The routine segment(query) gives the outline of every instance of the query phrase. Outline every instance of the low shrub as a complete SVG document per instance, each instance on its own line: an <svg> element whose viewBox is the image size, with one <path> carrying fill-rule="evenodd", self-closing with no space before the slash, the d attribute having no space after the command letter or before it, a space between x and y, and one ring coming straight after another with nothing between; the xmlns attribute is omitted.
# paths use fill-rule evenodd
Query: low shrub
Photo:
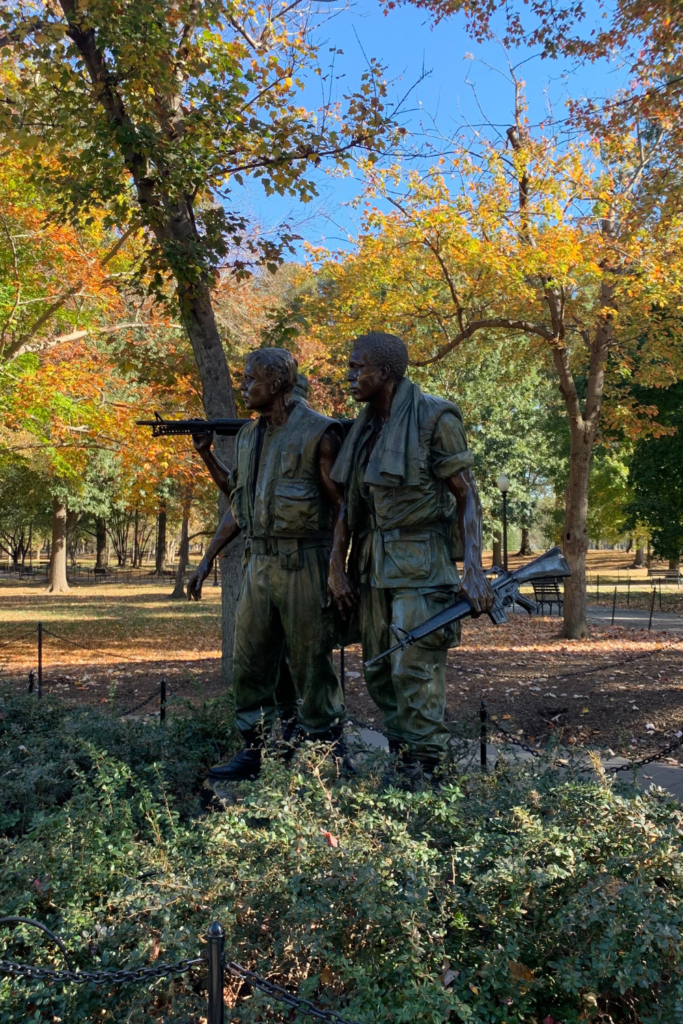
<svg viewBox="0 0 683 1024"><path fill-rule="evenodd" d="M683 892L682 811L677 801L659 789L644 794L608 778L561 774L548 764L507 765L487 775L452 772L439 792L379 793L377 765L370 760L357 781L339 780L319 748L304 748L291 768L269 759L261 781L242 786L237 804L203 810L198 787L209 762L235 745L229 702L219 701L167 726L113 721L106 713L73 710L53 702L7 698L2 705L0 751L3 869L0 881L0 912L38 918L64 938L78 967L136 966L197 955L211 920L222 921L229 957L355 1021L428 1024L457 1019L472 1024L578 1023L669 1024L683 1021ZM204 977L198 973L180 978L104 989L4 980L0 986L0 1021L190 1022L197 1024L205 1013ZM284 1007L230 980L227 1019L246 1022L293 1019ZM63 965L61 955L36 931L2 928L1 957Z"/></svg>

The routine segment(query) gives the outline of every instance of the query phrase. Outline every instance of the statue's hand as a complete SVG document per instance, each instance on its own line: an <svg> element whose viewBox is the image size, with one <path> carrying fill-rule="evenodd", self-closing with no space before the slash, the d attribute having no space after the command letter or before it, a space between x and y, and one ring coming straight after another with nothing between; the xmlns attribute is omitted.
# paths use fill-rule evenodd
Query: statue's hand
<svg viewBox="0 0 683 1024"><path fill-rule="evenodd" d="M187 592L188 600L200 601L201 597L202 587L204 581L211 571L212 566L212 562L204 558L198 567L189 579L187 587Z"/></svg>
<svg viewBox="0 0 683 1024"><path fill-rule="evenodd" d="M200 454L206 453L211 450L213 442L213 435L210 433L192 434L193 444L196 452Z"/></svg>
<svg viewBox="0 0 683 1024"><path fill-rule="evenodd" d="M358 599L356 591L348 575L343 567L334 561L330 563L328 579L328 606L334 601L338 608L342 618L346 619L346 613L353 608Z"/></svg>
<svg viewBox="0 0 683 1024"><path fill-rule="evenodd" d="M479 565L471 566L465 565L459 589L459 596L467 597L473 608L475 617L489 611L493 605L494 597L490 582Z"/></svg>

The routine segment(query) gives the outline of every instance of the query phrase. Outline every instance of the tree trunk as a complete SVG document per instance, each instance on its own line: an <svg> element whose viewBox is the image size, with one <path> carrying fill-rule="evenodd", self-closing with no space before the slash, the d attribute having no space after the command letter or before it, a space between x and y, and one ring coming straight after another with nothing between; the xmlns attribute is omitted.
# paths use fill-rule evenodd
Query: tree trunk
<svg viewBox="0 0 683 1024"><path fill-rule="evenodd" d="M532 554L530 543L530 530L526 527L521 527L521 540L520 549L517 554L520 556L528 556Z"/></svg>
<svg viewBox="0 0 683 1024"><path fill-rule="evenodd" d="M134 514L134 533L132 557L132 565L134 569L137 566L139 538L139 513L137 508Z"/></svg>
<svg viewBox="0 0 683 1024"><path fill-rule="evenodd" d="M495 531L493 537L493 545L492 566L502 567L502 535L500 531Z"/></svg>
<svg viewBox="0 0 683 1024"><path fill-rule="evenodd" d="M669 570L674 571L678 570L680 563L680 556L669 559Z"/></svg>
<svg viewBox="0 0 683 1024"><path fill-rule="evenodd" d="M67 506L56 497L53 500L53 514L51 556L48 581L47 593L56 594L68 592L70 588L67 581L66 570L67 563L66 559L67 553Z"/></svg>
<svg viewBox="0 0 683 1024"><path fill-rule="evenodd" d="M630 553L633 547L633 538L629 537L627 545L625 549L625 553Z"/></svg>
<svg viewBox="0 0 683 1024"><path fill-rule="evenodd" d="M158 514L157 521L157 541L155 567L155 575L159 576L163 576L166 566L166 536L167 514L166 509L164 506Z"/></svg>
<svg viewBox="0 0 683 1024"><path fill-rule="evenodd" d="M106 524L104 517L98 517L96 520L96 559L95 568L99 569L103 569L107 567L108 563Z"/></svg>
<svg viewBox="0 0 683 1024"><path fill-rule="evenodd" d="M184 577L189 557L189 528L190 508L189 504L183 510L178 568L176 573L175 586L171 596L174 599L185 599Z"/></svg>
<svg viewBox="0 0 683 1024"><path fill-rule="evenodd" d="M630 568L642 568L645 564L645 547L638 547L635 553L634 560Z"/></svg>
<svg viewBox="0 0 683 1024"><path fill-rule="evenodd" d="M565 495L565 516L563 536L563 551L572 575L564 581L564 623L563 636L570 639L578 639L588 635L586 615L586 554L588 550L587 516L588 510L588 489L593 440L591 431L587 425L572 424L571 431L570 473Z"/></svg>

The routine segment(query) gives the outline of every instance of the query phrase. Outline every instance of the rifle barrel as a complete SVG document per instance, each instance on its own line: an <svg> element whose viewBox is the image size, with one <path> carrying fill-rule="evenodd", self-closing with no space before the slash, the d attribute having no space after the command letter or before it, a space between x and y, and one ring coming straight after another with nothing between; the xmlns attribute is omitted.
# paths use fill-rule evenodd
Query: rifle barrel
<svg viewBox="0 0 683 1024"><path fill-rule="evenodd" d="M136 425L152 427L152 437L179 436L213 433L222 436L235 436L246 423L252 422L252 419L222 419L214 420L192 419L187 420L175 419L166 419L157 415L156 419L136 421ZM346 419L333 421L340 424L346 436L355 421Z"/></svg>

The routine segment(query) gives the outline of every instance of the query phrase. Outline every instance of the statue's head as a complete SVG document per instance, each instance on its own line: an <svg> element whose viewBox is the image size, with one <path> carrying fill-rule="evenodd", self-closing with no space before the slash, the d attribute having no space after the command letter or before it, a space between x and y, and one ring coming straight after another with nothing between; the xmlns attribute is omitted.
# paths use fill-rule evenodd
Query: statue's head
<svg viewBox="0 0 683 1024"><path fill-rule="evenodd" d="M364 402L369 400L390 382L397 383L405 376L409 358L405 343L397 336L381 332L372 332L355 338L349 360L348 379L352 396L357 401Z"/></svg>
<svg viewBox="0 0 683 1024"><path fill-rule="evenodd" d="M261 348L253 351L247 358L240 390L243 396L247 408L257 410L270 406L279 393L287 400L297 382L297 363L291 354L284 349L274 348Z"/></svg>

